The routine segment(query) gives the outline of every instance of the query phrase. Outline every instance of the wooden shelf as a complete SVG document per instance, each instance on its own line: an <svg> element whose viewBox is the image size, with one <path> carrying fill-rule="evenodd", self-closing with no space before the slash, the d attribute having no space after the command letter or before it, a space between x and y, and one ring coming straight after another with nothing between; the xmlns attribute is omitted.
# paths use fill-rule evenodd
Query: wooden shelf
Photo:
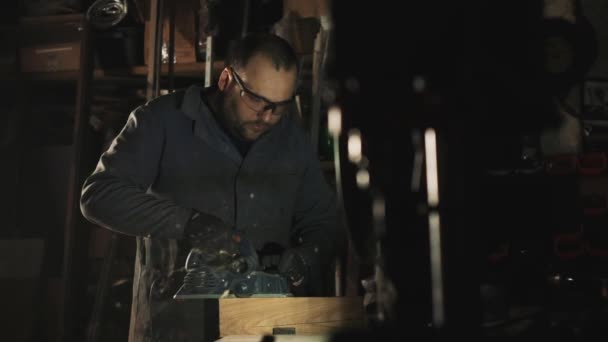
<svg viewBox="0 0 608 342"><path fill-rule="evenodd" d="M94 74L95 79L107 79L126 77L145 77L148 72L148 67L144 65L120 69L95 69ZM204 76L206 64L205 62L174 64L174 77L190 77L195 78ZM220 71L224 66L224 61L215 61L213 67L214 71ZM161 69L161 76L168 76L168 65L164 64Z"/></svg>
<svg viewBox="0 0 608 342"><path fill-rule="evenodd" d="M42 72L19 72L15 71L11 72L4 72L0 73L0 80L5 81L17 81L21 80L28 81L74 81L78 80L79 74L78 69L73 71Z"/></svg>
<svg viewBox="0 0 608 342"><path fill-rule="evenodd" d="M43 72L22 72L15 77L20 77L24 80L43 81L74 81L78 80L80 71L78 70L72 70L68 71Z"/></svg>
<svg viewBox="0 0 608 342"><path fill-rule="evenodd" d="M19 79L27 81L77 81L79 76L80 70L71 70L67 71L35 72L6 72L0 73L0 79L7 81L15 81ZM117 69L94 69L94 80L117 81L131 81L147 77L148 67L144 65L141 66L134 66L129 68ZM205 62L194 63L174 64L174 76L184 78L200 78L204 77L205 69ZM215 72L219 72L224 66L224 61L215 61L213 67ZM168 76L168 65L162 65L161 76Z"/></svg>

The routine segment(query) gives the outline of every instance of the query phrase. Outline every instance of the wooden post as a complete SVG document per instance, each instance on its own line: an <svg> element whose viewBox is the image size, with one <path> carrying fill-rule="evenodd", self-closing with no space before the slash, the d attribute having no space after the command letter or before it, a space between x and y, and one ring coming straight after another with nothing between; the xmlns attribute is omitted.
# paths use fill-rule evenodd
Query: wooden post
<svg viewBox="0 0 608 342"><path fill-rule="evenodd" d="M82 246L82 237L87 235L80 229L83 222L79 204L83 178L82 168L84 143L87 133L88 117L90 105L90 91L92 72L92 56L89 44L89 25L82 15L80 30L81 47L80 66L78 73L76 107L73 130L72 159L69 168L68 188L64 237L64 250L62 271L64 279L62 293L63 305L59 329L61 341L71 341L73 337L73 323L75 318L77 302L75 298L79 289L84 289L84 284L78 280L83 278L82 272L76 272L81 270L85 260L83 251L87 249Z"/></svg>
<svg viewBox="0 0 608 342"><path fill-rule="evenodd" d="M163 0L156 0L150 2L150 32L154 32L148 37L149 41L150 51L148 54L146 63L148 68L147 79L147 88L146 97L148 101L157 97L159 93L160 76L161 68L161 55L163 27Z"/></svg>

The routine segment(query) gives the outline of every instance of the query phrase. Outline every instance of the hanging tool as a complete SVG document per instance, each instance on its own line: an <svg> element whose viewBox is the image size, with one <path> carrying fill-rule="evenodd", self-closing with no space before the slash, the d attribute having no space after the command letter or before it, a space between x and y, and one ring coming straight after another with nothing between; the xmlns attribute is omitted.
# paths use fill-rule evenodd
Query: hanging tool
<svg viewBox="0 0 608 342"><path fill-rule="evenodd" d="M87 9L86 16L87 20L91 23L92 26L98 29L107 29L116 25L121 22L128 12L127 0L97 0Z"/></svg>

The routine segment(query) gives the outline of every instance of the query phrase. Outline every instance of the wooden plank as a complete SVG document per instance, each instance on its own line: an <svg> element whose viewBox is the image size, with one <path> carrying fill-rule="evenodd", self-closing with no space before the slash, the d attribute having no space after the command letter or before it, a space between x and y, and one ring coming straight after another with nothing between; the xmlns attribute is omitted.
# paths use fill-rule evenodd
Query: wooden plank
<svg viewBox="0 0 608 342"><path fill-rule="evenodd" d="M363 327L365 323L361 320L349 320L347 321L339 321L331 322L313 323L291 324L267 326L248 326L242 322L235 322L235 324L226 328L227 329L234 329L240 333L247 334L263 334L272 335L275 328L286 328L293 329L296 335L312 335L327 334L333 332L344 330L354 330ZM222 327L220 324L220 331Z"/></svg>
<svg viewBox="0 0 608 342"><path fill-rule="evenodd" d="M220 336L260 334L272 334L273 328L284 327L295 328L295 334L311 335L326 334L344 328L356 328L364 326L364 313L361 297L292 297L290 298L228 298L219 300Z"/></svg>

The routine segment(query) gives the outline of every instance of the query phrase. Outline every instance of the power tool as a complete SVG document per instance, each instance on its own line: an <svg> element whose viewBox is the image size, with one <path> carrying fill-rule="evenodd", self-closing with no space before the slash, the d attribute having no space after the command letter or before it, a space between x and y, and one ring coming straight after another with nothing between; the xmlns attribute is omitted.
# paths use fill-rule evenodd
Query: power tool
<svg viewBox="0 0 608 342"><path fill-rule="evenodd" d="M227 255L221 250L216 251L216 255L211 255L206 251L196 248L192 248L187 257L185 264L186 275L184 277L183 283L173 298L180 299L222 298L233 297L292 297L288 282L280 275L261 271L257 253L253 247L247 240L240 242L239 253L234 256Z"/></svg>

